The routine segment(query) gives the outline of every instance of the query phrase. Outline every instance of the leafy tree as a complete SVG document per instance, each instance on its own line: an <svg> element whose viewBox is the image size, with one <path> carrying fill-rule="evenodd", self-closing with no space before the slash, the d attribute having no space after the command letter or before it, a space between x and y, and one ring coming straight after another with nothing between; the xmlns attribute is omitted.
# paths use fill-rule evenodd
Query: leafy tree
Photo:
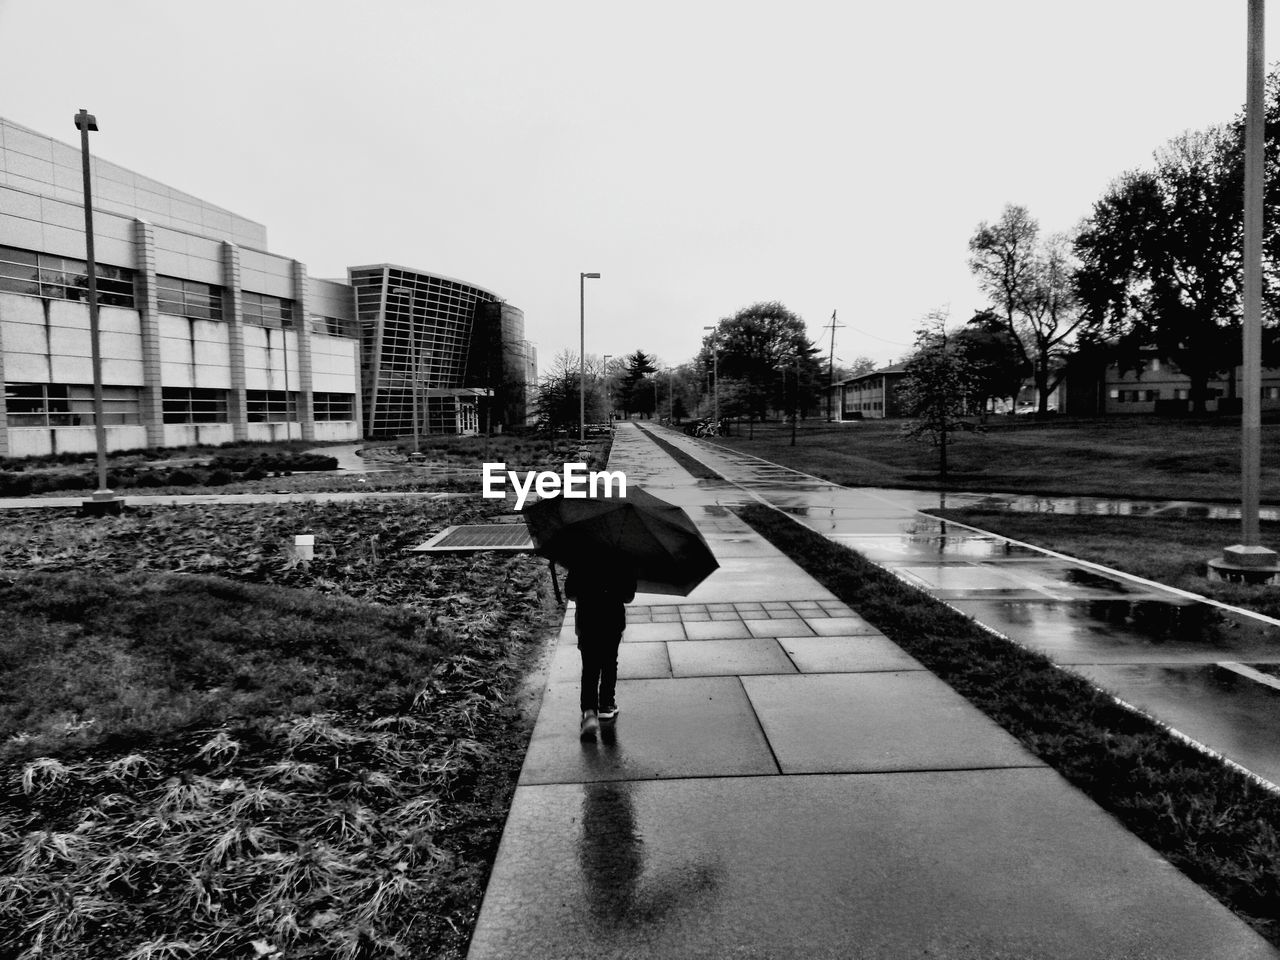
<svg viewBox="0 0 1280 960"><path fill-rule="evenodd" d="M915 351L905 364L905 376L899 396L907 413L913 418L904 428L904 437L915 440L927 440L939 449L939 475L944 482L948 472L947 451L951 436L965 421L973 388L972 368L964 341L948 334L945 311L929 314L924 325L916 331Z"/></svg>
<svg viewBox="0 0 1280 960"><path fill-rule="evenodd" d="M620 388L620 402L628 416L633 412L651 415L655 408L653 383L648 377L656 371L653 357L648 356L642 350L638 350L624 359L625 370Z"/></svg>
<svg viewBox="0 0 1280 960"><path fill-rule="evenodd" d="M738 311L734 316L721 319L714 332L705 337L698 361L709 372L717 363L721 382L738 381L744 385L742 400L746 416L764 419L770 407L781 408L785 405L785 379L780 372L784 365L794 366L797 351L800 357L801 371L800 383L805 384L802 407L811 409L824 379L817 349L806 335L804 321L777 301L757 303ZM713 348L718 350L718 361L713 365Z"/></svg>
<svg viewBox="0 0 1280 960"><path fill-rule="evenodd" d="M1125 174L1098 202L1075 243L1082 263L1076 286L1085 309L1095 322L1105 325L1117 338L1123 366L1140 370L1142 349L1153 347L1189 377L1194 408L1203 412L1208 380L1239 362L1241 239L1243 196L1242 169L1235 157L1230 136L1220 128L1178 137L1157 153L1155 169Z"/></svg>
<svg viewBox="0 0 1280 960"><path fill-rule="evenodd" d="M1014 403L1032 369L1009 332L1002 318L990 311L978 311L962 328L955 332L954 339L962 345L971 366L971 399L985 411L989 401L1008 399Z"/></svg>
<svg viewBox="0 0 1280 960"><path fill-rule="evenodd" d="M838 381L871 373L880 366L874 359L860 355L849 364L837 367L835 379Z"/></svg>

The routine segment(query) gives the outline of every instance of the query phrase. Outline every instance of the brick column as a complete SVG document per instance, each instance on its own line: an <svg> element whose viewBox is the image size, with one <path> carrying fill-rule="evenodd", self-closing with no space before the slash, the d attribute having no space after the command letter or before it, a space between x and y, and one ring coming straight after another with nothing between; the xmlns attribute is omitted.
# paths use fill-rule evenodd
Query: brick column
<svg viewBox="0 0 1280 960"><path fill-rule="evenodd" d="M299 380L299 415L303 439L315 441L315 426L313 400L313 374L311 348L311 331L307 277L305 265L294 259L292 265L295 312L294 330L297 337L297 349Z"/></svg>
<svg viewBox="0 0 1280 960"><path fill-rule="evenodd" d="M143 384L141 402L141 420L145 429L147 446L153 449L165 446L162 389L162 371L160 357L160 337L157 292L155 239L153 225L141 219L135 219L134 227L137 270L136 307L140 315L143 369Z"/></svg>
<svg viewBox="0 0 1280 960"><path fill-rule="evenodd" d="M239 249L235 244L223 241L223 319L228 324L231 386L228 398L228 417L233 429L233 440L244 441L248 439L245 359Z"/></svg>

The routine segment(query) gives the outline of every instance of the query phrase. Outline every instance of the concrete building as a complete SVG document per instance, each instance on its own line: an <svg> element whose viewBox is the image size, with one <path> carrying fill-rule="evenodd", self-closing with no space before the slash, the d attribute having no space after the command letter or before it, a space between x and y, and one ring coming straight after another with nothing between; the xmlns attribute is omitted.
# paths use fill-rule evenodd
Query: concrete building
<svg viewBox="0 0 1280 960"><path fill-rule="evenodd" d="M496 423L522 423L533 352L523 334L523 313L478 286L388 265L352 268L346 281L312 278L301 261L269 251L265 226L94 156L91 169L106 434L110 450L294 438L322 441L409 433L413 409L402 402L414 384L407 358L416 360L423 431L474 431L488 416ZM80 149L0 118L0 440L0 456L18 457L95 449L81 157ZM481 407L480 399L491 394L502 402ZM477 356L477 344L497 352Z"/></svg>
<svg viewBox="0 0 1280 960"><path fill-rule="evenodd" d="M897 396L899 386L905 375L905 364L896 364L837 382L830 389L834 391L833 416L838 420L891 418L902 416L903 412Z"/></svg>

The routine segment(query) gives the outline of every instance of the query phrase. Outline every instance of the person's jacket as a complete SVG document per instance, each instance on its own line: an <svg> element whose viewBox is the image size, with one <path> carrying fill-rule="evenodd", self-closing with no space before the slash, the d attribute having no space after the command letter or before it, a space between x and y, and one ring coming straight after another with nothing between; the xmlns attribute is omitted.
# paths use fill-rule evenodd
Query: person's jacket
<svg viewBox="0 0 1280 960"><path fill-rule="evenodd" d="M635 598L636 580L630 571L607 564L598 563L571 567L565 582L565 595L577 604L575 626L577 636L607 636L620 635L626 627L625 605Z"/></svg>

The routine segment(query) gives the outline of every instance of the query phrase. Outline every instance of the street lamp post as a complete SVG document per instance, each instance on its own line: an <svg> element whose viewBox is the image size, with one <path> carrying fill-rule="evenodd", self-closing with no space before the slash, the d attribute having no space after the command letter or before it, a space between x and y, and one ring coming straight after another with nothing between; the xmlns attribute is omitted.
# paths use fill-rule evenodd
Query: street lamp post
<svg viewBox="0 0 1280 960"><path fill-rule="evenodd" d="M1209 561L1211 575L1256 582L1265 581L1280 574L1277 554L1260 544L1259 510L1260 462L1262 240L1264 208L1264 123L1265 97L1264 0L1248 0L1243 241L1243 380L1241 482L1242 543L1224 548L1222 559Z"/></svg>
<svg viewBox="0 0 1280 960"><path fill-rule="evenodd" d="M599 279L602 275L597 272L580 273L580 368L579 391L580 397L579 436L580 442L585 441L585 278Z"/></svg>
<svg viewBox="0 0 1280 960"><path fill-rule="evenodd" d="M81 142L85 227L86 231L86 265L89 309L94 418L98 481L98 489L93 493L90 510L94 512L116 512L121 505L115 498L107 483L106 443L99 324L99 307L97 290L89 145L89 132L98 130L95 117L82 108L74 118L76 127L80 130Z"/></svg>
<svg viewBox="0 0 1280 960"><path fill-rule="evenodd" d="M718 434L720 422L718 398L718 329L713 326L704 326L704 330L713 330L712 338L713 358L713 415L716 430Z"/></svg>

